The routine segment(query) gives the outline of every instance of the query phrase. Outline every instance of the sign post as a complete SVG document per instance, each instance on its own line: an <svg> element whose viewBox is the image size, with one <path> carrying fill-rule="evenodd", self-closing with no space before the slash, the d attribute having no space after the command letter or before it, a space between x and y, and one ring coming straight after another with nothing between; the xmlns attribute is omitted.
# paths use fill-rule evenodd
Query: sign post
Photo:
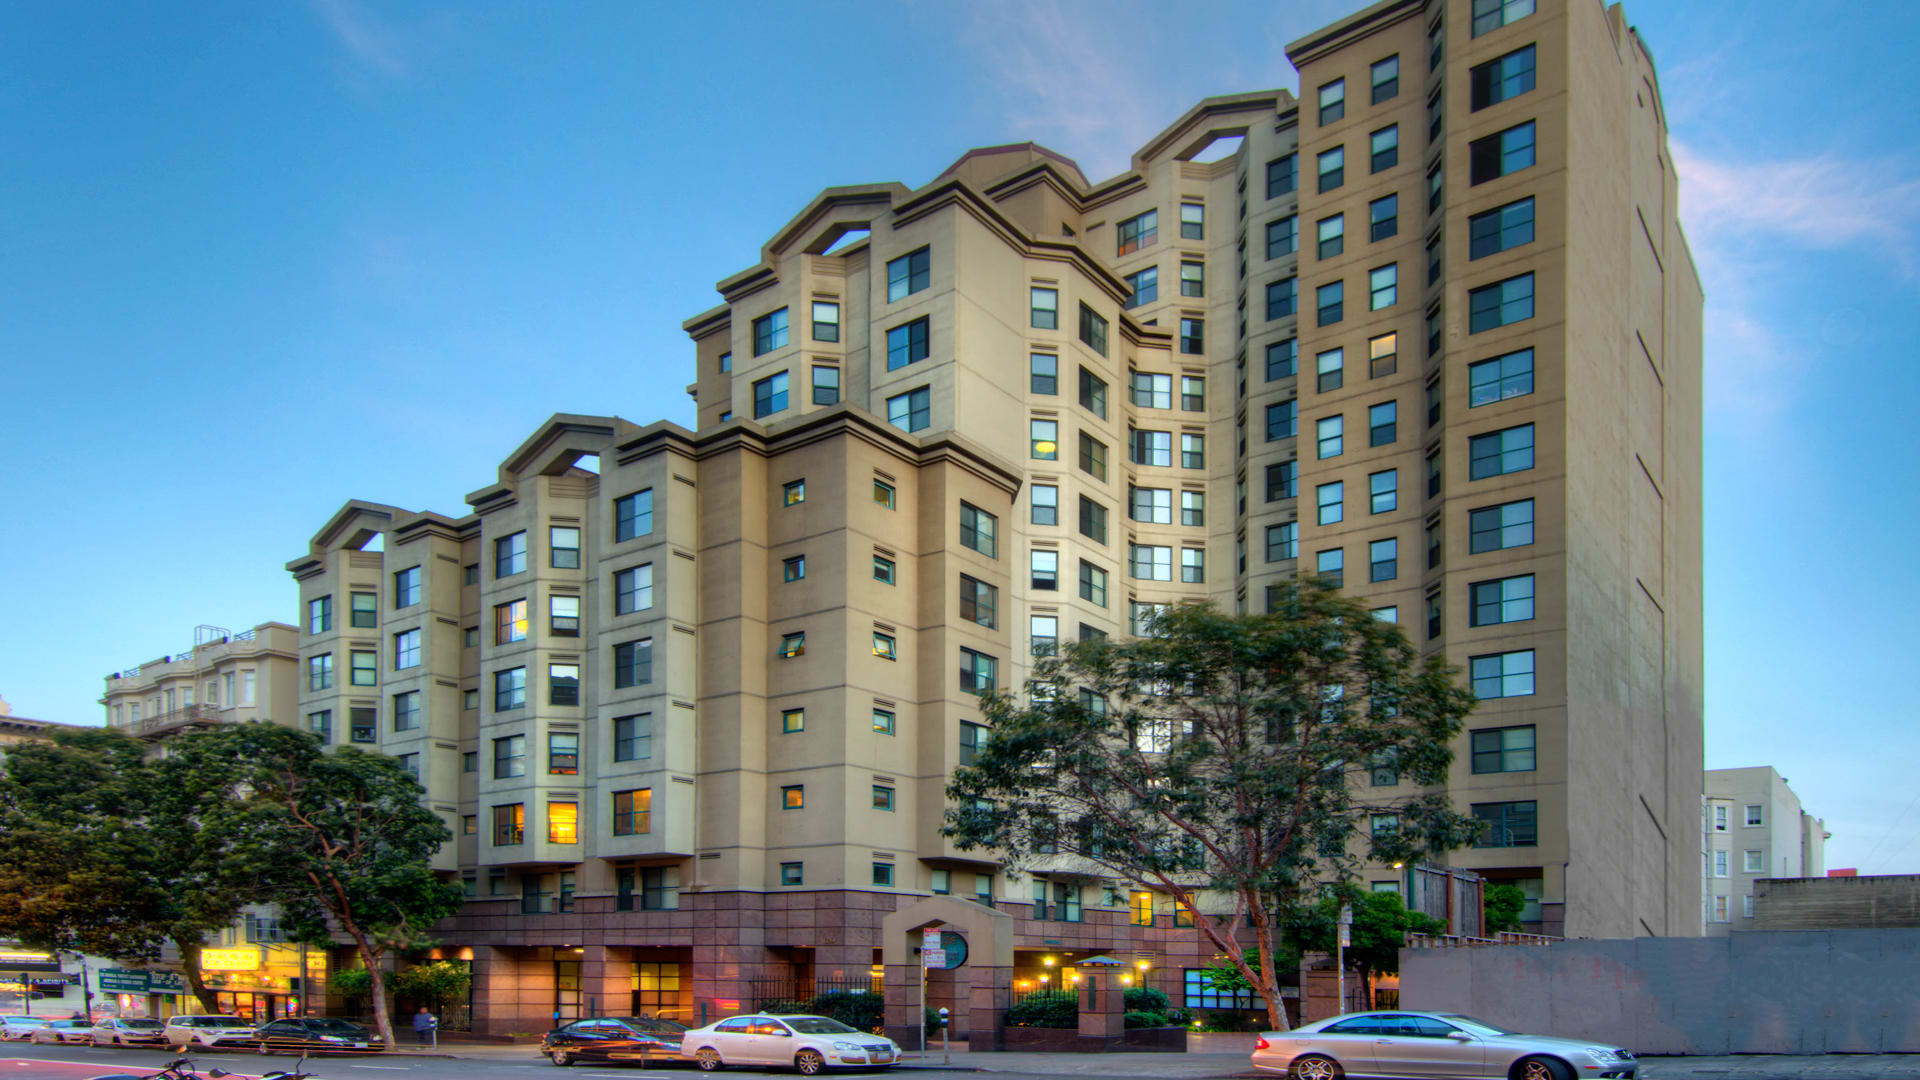
<svg viewBox="0 0 1920 1080"><path fill-rule="evenodd" d="M929 973L934 967L945 967L945 958L940 929L928 928L922 931L919 1008L914 1018L914 1025L920 1034L919 1045L923 1061L928 1048L924 1026L924 1016L927 1004Z"/></svg>
<svg viewBox="0 0 1920 1080"><path fill-rule="evenodd" d="M1344 949L1351 944L1351 929L1353 921L1353 912L1350 905L1342 904L1339 914L1338 936L1336 946L1336 966L1338 981L1339 1002L1337 1015L1348 1011L1344 972Z"/></svg>

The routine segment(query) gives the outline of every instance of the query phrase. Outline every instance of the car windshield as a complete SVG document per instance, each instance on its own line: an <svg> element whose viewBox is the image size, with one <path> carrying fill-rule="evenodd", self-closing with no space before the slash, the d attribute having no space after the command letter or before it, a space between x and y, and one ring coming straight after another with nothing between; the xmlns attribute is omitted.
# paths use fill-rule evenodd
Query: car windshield
<svg viewBox="0 0 1920 1080"><path fill-rule="evenodd" d="M163 1025L158 1021L150 1019L131 1019L118 1021L121 1027L136 1030L156 1030L161 1029Z"/></svg>
<svg viewBox="0 0 1920 1080"><path fill-rule="evenodd" d="M782 1017L785 1023L799 1033L811 1035L841 1034L846 1033L861 1034L858 1030L833 1019L822 1017Z"/></svg>
<svg viewBox="0 0 1920 1080"><path fill-rule="evenodd" d="M1462 1014L1434 1014L1447 1021L1457 1025L1474 1034L1495 1036L1514 1035L1521 1033Z"/></svg>
<svg viewBox="0 0 1920 1080"><path fill-rule="evenodd" d="M311 1019L307 1021L308 1028L315 1031L336 1034L359 1035L365 1030L347 1021L336 1019Z"/></svg>

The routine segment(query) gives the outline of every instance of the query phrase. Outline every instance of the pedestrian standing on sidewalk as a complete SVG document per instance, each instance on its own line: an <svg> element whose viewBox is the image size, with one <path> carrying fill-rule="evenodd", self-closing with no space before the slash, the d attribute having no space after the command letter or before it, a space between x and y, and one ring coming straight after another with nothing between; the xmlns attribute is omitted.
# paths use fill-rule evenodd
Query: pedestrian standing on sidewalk
<svg viewBox="0 0 1920 1080"><path fill-rule="evenodd" d="M427 1045L432 1041L433 1033L437 1025L437 1020L426 1005L421 1005L413 1018L412 1025L418 1041L421 1045Z"/></svg>

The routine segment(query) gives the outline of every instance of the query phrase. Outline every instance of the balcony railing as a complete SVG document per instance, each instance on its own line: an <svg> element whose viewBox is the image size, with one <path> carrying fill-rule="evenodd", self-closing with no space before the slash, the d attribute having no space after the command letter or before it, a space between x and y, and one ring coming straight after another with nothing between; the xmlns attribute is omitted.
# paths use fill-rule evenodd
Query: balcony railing
<svg viewBox="0 0 1920 1080"><path fill-rule="evenodd" d="M138 733L144 735L175 729L194 724L213 724L218 722L218 709L214 706L195 704L164 713L142 718L137 729Z"/></svg>

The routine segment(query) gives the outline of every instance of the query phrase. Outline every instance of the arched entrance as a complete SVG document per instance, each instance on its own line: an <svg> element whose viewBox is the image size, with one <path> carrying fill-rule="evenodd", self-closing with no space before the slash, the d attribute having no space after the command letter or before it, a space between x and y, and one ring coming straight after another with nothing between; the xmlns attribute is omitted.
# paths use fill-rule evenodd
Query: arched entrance
<svg viewBox="0 0 1920 1080"><path fill-rule="evenodd" d="M936 1001L952 1001L952 1035L965 1038L976 1049L988 1050L998 1046L1002 1016L1009 1002L1012 975L1014 919L1008 914L983 904L937 895L887 915L882 921L882 957L885 968L886 1033L907 1049L923 1047L921 946L923 932L930 929L956 932L966 941L967 959L957 969L933 971L927 975L928 994Z"/></svg>

